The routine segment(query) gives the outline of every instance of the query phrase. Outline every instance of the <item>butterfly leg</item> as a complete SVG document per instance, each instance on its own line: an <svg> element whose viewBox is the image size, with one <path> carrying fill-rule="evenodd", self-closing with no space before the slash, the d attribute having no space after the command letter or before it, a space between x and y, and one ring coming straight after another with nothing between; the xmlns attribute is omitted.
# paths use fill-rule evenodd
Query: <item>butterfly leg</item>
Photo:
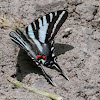
<svg viewBox="0 0 100 100"><path fill-rule="evenodd" d="M53 80L51 78L45 71L41 65L37 66L40 68L41 68L42 71L45 77L53 86L58 86L54 83L56 82L53 82Z"/></svg>
<svg viewBox="0 0 100 100"><path fill-rule="evenodd" d="M66 76L60 67L57 63L54 63L53 65L61 74L65 79L69 80L68 76Z"/></svg>

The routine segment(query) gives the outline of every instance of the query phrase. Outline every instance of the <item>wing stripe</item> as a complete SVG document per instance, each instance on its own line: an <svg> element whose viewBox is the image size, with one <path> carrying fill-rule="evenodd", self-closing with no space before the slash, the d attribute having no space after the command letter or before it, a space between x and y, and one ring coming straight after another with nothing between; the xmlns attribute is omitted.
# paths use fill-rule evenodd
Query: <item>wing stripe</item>
<svg viewBox="0 0 100 100"><path fill-rule="evenodd" d="M51 38L55 30L57 25L65 13L65 11L63 11L59 16L59 17L54 25L54 27L52 31L51 36Z"/></svg>
<svg viewBox="0 0 100 100"><path fill-rule="evenodd" d="M35 24L31 23L31 26L33 30L33 34L34 34L36 39L38 40L39 39L38 32L39 31L35 30L34 25Z"/></svg>
<svg viewBox="0 0 100 100"><path fill-rule="evenodd" d="M51 50L52 52L54 49L54 47L52 47Z"/></svg>
<svg viewBox="0 0 100 100"><path fill-rule="evenodd" d="M55 16L57 16L57 12L55 12Z"/></svg>
<svg viewBox="0 0 100 100"><path fill-rule="evenodd" d="M26 28L26 32L28 35L36 45L37 47L40 51L41 52L43 53L43 48L44 50L43 44L50 44L50 51L52 50L53 52L52 44L53 43L51 43L57 33L62 25L66 19L68 15L68 12L65 10L60 10L56 12L52 12L44 16L39 18L39 19L36 20L32 23Z"/></svg>
<svg viewBox="0 0 100 100"><path fill-rule="evenodd" d="M22 32L18 29L16 29L16 32L12 32L10 33L10 37L15 43L19 45L26 51L28 52L26 53L30 53L31 58L34 59L35 59L35 55L36 56L33 50L32 44L31 44Z"/></svg>
<svg viewBox="0 0 100 100"><path fill-rule="evenodd" d="M50 22L47 32L45 42L47 43L49 38L51 37L52 30L54 27L54 25L59 17L60 14L61 12L58 13L57 11L57 14L58 16L55 16L55 13L53 12L51 13L50 14L50 18L51 20L51 14L53 17L52 18L53 19L51 24Z"/></svg>
<svg viewBox="0 0 100 100"><path fill-rule="evenodd" d="M38 18L35 22L36 26L36 29L39 29L39 23Z"/></svg>
<svg viewBox="0 0 100 100"><path fill-rule="evenodd" d="M50 13L50 22L52 22L53 17L53 13Z"/></svg>
<svg viewBox="0 0 100 100"><path fill-rule="evenodd" d="M43 26L38 30L39 36L39 42L40 40L43 44L45 41L46 35L48 27L48 25L47 20L45 15L43 18Z"/></svg>
<svg viewBox="0 0 100 100"><path fill-rule="evenodd" d="M43 25L47 24L46 16L43 16Z"/></svg>
<svg viewBox="0 0 100 100"><path fill-rule="evenodd" d="M40 43L35 37L31 24L28 26L28 32L27 33L29 36L34 42L39 50L42 52L42 47Z"/></svg>
<svg viewBox="0 0 100 100"><path fill-rule="evenodd" d="M43 24L43 17L40 18L42 22L42 26Z"/></svg>
<svg viewBox="0 0 100 100"><path fill-rule="evenodd" d="M47 23L50 23L50 15L48 14L46 15Z"/></svg>
<svg viewBox="0 0 100 100"><path fill-rule="evenodd" d="M39 20L39 27L42 27L43 23L42 25L42 21L39 17L38 22Z"/></svg>
<svg viewBox="0 0 100 100"><path fill-rule="evenodd" d="M36 30L36 26L35 22L33 22L35 30Z"/></svg>
<svg viewBox="0 0 100 100"><path fill-rule="evenodd" d="M19 36L13 34L11 34L10 37L15 42L20 45L21 47L24 47L25 46L25 43L22 42L22 40L20 40L21 39ZM14 35L13 37L12 35ZM19 38L19 40L17 38ZM19 41L20 40L20 41Z"/></svg>
<svg viewBox="0 0 100 100"><path fill-rule="evenodd" d="M34 23L29 24L32 26L33 31L35 31L35 27Z"/></svg>
<svg viewBox="0 0 100 100"><path fill-rule="evenodd" d="M49 41L52 41L50 40L54 39L55 36L59 30L62 25L65 21L68 15L68 12L67 11L63 11L61 16L59 17L61 17L57 24L55 29L53 33L52 32L52 36L51 36Z"/></svg>
<svg viewBox="0 0 100 100"><path fill-rule="evenodd" d="M56 54L52 53L52 57L55 57L55 55Z"/></svg>

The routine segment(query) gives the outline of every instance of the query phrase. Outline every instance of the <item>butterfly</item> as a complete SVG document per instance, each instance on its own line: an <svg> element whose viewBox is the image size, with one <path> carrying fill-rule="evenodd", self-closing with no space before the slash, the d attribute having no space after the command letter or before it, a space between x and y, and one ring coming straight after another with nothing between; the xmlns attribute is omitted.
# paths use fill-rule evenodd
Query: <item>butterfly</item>
<svg viewBox="0 0 100 100"><path fill-rule="evenodd" d="M42 71L45 77L52 85L56 86L55 82L53 82L51 78L45 71L43 67L55 68L62 74L60 75L64 76L67 80L68 78L64 73L60 67L57 63L56 60L56 56L54 52L54 38L57 33L62 25L64 23L68 16L68 12L65 10L60 10L58 11L49 13L49 14L44 15L44 16L37 19L28 26L25 28L26 34L25 36L22 31L18 29L14 30L16 31L11 31L9 35L12 41L13 41L17 44L23 49L24 49L31 58L37 65ZM34 48L33 44L35 44L36 48ZM37 54L36 52L37 50Z"/></svg>

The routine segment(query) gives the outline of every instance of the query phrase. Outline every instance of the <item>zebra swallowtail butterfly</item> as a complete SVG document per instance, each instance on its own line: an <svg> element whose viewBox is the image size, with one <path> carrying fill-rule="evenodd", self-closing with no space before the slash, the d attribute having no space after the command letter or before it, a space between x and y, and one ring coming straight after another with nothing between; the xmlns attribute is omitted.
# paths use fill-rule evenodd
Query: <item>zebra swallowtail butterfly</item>
<svg viewBox="0 0 100 100"><path fill-rule="evenodd" d="M28 53L28 54L31 58L32 59L36 62L37 66L40 67L43 73L47 79L52 85L56 86L56 84L52 81L51 77L47 74L43 68L43 66L50 67L54 67L67 79L69 78L66 76L65 75L60 67L55 60L56 57L54 53L54 38L57 33L62 25L65 21L67 19L68 13L66 10L58 10L60 11L52 12L44 16L39 18L33 22L27 27L26 28L26 35L22 34L24 33L22 32L18 29L17 29L14 31L10 32L10 36L11 40L12 40ZM33 44L35 44L37 48L37 50L34 50L34 48ZM35 51L37 51L38 49L38 53L36 55Z"/></svg>

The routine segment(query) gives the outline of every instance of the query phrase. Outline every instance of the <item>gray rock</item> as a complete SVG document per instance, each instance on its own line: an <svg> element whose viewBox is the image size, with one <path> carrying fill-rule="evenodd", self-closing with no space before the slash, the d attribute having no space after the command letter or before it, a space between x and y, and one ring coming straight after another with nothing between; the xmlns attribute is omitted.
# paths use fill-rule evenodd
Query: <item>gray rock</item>
<svg viewBox="0 0 100 100"><path fill-rule="evenodd" d="M92 34L94 30L91 28L85 28L83 31L84 34L91 35Z"/></svg>
<svg viewBox="0 0 100 100"><path fill-rule="evenodd" d="M93 19L97 12L97 7L93 6L94 5L87 6L84 4L80 5L77 6L75 11L82 16L80 17L83 18L84 18L88 21Z"/></svg>
<svg viewBox="0 0 100 100"><path fill-rule="evenodd" d="M92 36L90 37L95 40L100 41L100 32L98 31L94 31Z"/></svg>
<svg viewBox="0 0 100 100"><path fill-rule="evenodd" d="M71 5L78 5L84 2L82 1L84 0L67 0L67 2Z"/></svg>

